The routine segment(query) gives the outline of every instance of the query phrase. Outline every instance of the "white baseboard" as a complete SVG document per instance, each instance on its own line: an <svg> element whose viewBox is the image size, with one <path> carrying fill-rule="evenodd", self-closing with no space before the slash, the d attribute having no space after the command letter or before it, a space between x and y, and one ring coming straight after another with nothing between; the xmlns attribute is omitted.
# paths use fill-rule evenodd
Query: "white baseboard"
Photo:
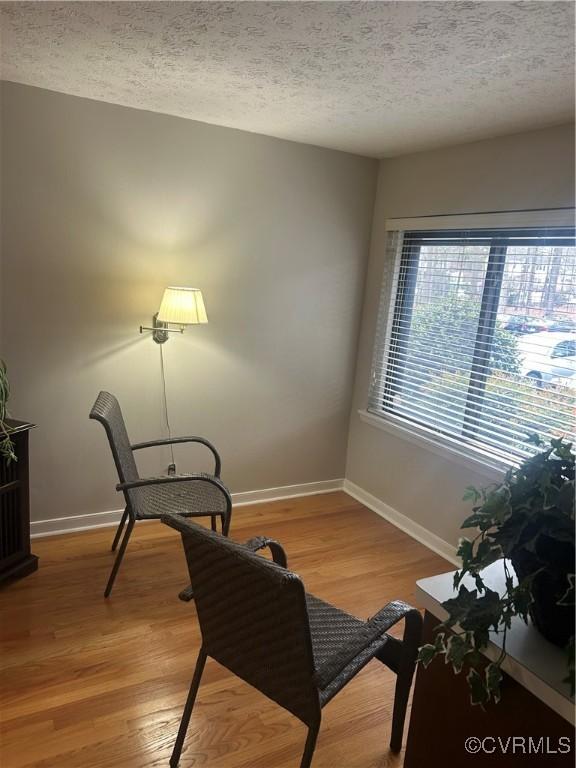
<svg viewBox="0 0 576 768"><path fill-rule="evenodd" d="M124 509L118 509L116 510L106 511L102 512L37 521L31 521L31 538L33 539L62 534L67 533L71 533L107 527L115 526L119 523Z"/></svg>
<svg viewBox="0 0 576 768"><path fill-rule="evenodd" d="M344 478L338 479L272 488L261 490L233 493L232 496L234 507L242 506L250 504L268 502L305 496L316 495L335 491L342 490L344 486Z"/></svg>
<svg viewBox="0 0 576 768"><path fill-rule="evenodd" d="M411 519L391 507L349 480L335 479L331 480L278 487L232 494L233 503L235 508L243 506L343 490L355 499L430 549L454 564L459 566L460 562L456 555L456 548ZM119 523L123 509L31 522L31 538L38 538L114 526Z"/></svg>
<svg viewBox="0 0 576 768"><path fill-rule="evenodd" d="M343 490L355 499L436 553L455 565L462 565L456 554L456 548L410 518L391 507L376 497L349 480L344 480Z"/></svg>
<svg viewBox="0 0 576 768"><path fill-rule="evenodd" d="M37 538L100 528L115 526L119 523L123 512L122 509L31 522L31 538ZM335 491L342 490L344 485L344 480L339 479L285 486L253 491L241 492L232 494L234 508L252 504L256 504L298 497L314 495Z"/></svg>

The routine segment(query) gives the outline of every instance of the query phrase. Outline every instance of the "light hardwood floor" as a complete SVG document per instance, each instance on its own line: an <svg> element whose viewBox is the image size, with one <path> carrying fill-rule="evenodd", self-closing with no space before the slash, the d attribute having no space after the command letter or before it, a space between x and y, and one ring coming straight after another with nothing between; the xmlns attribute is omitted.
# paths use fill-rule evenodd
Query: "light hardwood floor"
<svg viewBox="0 0 576 768"><path fill-rule="evenodd" d="M137 524L111 598L101 596L113 558L110 550L113 528L35 540L33 550L40 558L40 571L1 591L0 765L4 768L147 768L167 765L195 662L200 637L193 603L180 603L176 594L188 581L179 535L157 522ZM275 537L286 547L290 567L302 576L308 590L361 617L369 617L390 599L401 598L416 605L415 580L450 569L448 563L343 493L339 492L239 508L233 514L231 535L240 542L260 533ZM209 659L180 765L185 768L297 768L307 731L299 721ZM400 768L403 759L388 753L394 675L377 662L372 662L325 709L313 768Z"/></svg>

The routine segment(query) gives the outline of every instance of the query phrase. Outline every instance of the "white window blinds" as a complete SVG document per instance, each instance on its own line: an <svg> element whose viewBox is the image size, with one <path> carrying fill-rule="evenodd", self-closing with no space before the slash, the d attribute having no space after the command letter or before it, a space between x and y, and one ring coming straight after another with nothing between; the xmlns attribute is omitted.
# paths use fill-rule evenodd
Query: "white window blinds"
<svg viewBox="0 0 576 768"><path fill-rule="evenodd" d="M381 300L368 410L384 417L389 413L508 461L532 451L528 438L535 433L542 438L573 434L576 385L576 253L574 228L558 227L544 229L448 230L394 232L389 235L388 269Z"/></svg>

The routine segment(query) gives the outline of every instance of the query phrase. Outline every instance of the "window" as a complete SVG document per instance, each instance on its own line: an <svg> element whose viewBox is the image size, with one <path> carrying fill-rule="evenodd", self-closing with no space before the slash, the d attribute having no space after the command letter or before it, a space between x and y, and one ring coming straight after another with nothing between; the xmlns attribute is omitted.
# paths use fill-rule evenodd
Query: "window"
<svg viewBox="0 0 576 768"><path fill-rule="evenodd" d="M534 450L527 438L536 432L541 438L573 434L576 385L576 245L574 228L558 227L545 229L446 230L390 232L389 262L393 267L383 291L374 359L368 410L383 417L391 415L405 423L422 426L469 448L509 462Z"/></svg>

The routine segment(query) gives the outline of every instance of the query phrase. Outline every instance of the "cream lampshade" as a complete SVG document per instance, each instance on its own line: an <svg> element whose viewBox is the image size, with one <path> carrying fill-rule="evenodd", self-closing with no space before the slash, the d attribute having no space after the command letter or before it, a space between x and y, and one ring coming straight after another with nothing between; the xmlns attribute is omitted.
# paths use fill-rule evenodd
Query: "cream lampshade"
<svg viewBox="0 0 576 768"><path fill-rule="evenodd" d="M164 292L157 318L158 322L181 325L198 324L204 324L208 322L205 306L202 293L199 289L183 287L167 287Z"/></svg>
<svg viewBox="0 0 576 768"><path fill-rule="evenodd" d="M168 339L171 332L183 333L185 326L195 324L207 324L208 320L202 293L199 289L169 286L164 291L159 311L153 317L152 326L140 326L140 333L147 331L152 331L152 339L159 344L164 344Z"/></svg>

